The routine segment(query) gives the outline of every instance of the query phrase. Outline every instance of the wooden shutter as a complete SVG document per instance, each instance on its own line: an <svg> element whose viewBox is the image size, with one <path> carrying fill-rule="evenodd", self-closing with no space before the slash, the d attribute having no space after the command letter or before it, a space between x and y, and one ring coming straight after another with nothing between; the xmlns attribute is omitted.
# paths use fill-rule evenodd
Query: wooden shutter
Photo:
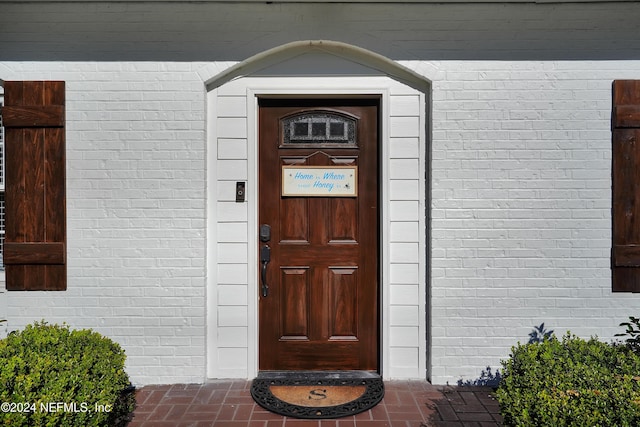
<svg viewBox="0 0 640 427"><path fill-rule="evenodd" d="M640 292L640 81L621 80L613 82L612 131L612 175L613 183L612 206L613 236L612 263L612 291L631 292Z"/></svg>
<svg viewBox="0 0 640 427"><path fill-rule="evenodd" d="M6 81L4 85L5 104L2 110L3 122L5 127L6 163L5 197L5 236L4 257L7 290L66 290L66 245L65 146L65 83L56 81Z"/></svg>

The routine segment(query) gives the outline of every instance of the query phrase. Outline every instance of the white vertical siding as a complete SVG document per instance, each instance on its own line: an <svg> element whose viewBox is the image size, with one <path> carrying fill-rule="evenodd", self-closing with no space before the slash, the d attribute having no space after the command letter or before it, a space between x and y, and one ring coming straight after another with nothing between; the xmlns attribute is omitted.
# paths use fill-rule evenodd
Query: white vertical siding
<svg viewBox="0 0 640 427"><path fill-rule="evenodd" d="M209 287L208 372L209 376L221 378L236 377L247 377L249 372L249 297L248 203L235 203L235 187L237 181L248 182L247 123L247 96L225 95L221 89L211 99L213 103L208 120L212 123L209 139L209 205L215 207L215 212L210 212L208 245L216 249L209 254Z"/></svg>
<svg viewBox="0 0 640 427"><path fill-rule="evenodd" d="M388 306L388 373L391 378L426 378L425 310L426 306L425 281L425 205L424 172L426 151L425 138L425 94L399 87L395 95L392 90L389 102L388 179L389 226L388 231L389 253L388 298L385 302Z"/></svg>

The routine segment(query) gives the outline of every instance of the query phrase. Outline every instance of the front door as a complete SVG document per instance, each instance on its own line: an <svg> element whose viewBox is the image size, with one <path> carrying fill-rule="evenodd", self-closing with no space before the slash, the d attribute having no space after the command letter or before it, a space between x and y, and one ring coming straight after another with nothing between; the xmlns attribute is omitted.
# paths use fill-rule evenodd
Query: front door
<svg viewBox="0 0 640 427"><path fill-rule="evenodd" d="M259 370L378 370L378 275L379 271L378 158L379 99L304 100L261 99L259 105L259 211L260 239L258 251L260 277L259 328Z"/></svg>

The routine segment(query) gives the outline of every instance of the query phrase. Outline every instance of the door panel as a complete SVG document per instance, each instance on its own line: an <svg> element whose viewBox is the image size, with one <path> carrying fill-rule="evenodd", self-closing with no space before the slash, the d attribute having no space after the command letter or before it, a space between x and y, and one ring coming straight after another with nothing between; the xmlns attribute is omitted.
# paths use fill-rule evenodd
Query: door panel
<svg viewBox="0 0 640 427"><path fill-rule="evenodd" d="M357 292L357 268L333 267L329 267L330 300L329 311L330 329L330 340L337 339L352 339L357 340L358 335L357 318L356 313L350 308L356 306L358 297Z"/></svg>
<svg viewBox="0 0 640 427"><path fill-rule="evenodd" d="M263 370L378 370L378 121L379 101L375 99L355 100L260 100L259 127L259 223L271 225L271 240L260 244L260 252L266 245L271 256L264 272L269 294L261 293L259 307L260 334L259 368ZM355 196L335 197L330 194L303 196L283 196L282 167L287 165L328 167L357 166L357 192Z"/></svg>
<svg viewBox="0 0 640 427"><path fill-rule="evenodd" d="M358 208L356 199L348 198L334 198L330 200L330 210L333 214L329 218L330 223L329 236L329 243L356 243L357 239L357 224Z"/></svg>
<svg viewBox="0 0 640 427"><path fill-rule="evenodd" d="M310 292L309 281L309 268L292 268L282 267L280 284L281 290L280 306L282 323L281 328L281 340L308 340L309 330L309 296Z"/></svg>
<svg viewBox="0 0 640 427"><path fill-rule="evenodd" d="M304 198L289 198L282 200L281 206L281 215L278 219L280 223L280 228L281 232L280 239L282 242L297 243L309 243L309 200Z"/></svg>

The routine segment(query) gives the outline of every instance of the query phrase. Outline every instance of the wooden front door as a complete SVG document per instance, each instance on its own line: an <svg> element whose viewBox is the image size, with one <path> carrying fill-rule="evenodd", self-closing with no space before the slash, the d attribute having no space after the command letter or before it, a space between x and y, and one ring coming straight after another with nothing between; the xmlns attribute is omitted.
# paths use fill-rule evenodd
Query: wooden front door
<svg viewBox="0 0 640 427"><path fill-rule="evenodd" d="M302 100L261 99L259 107L259 221L261 228L258 257L260 261L259 346L259 370L378 370L378 244L378 121L379 103L378 99Z"/></svg>

